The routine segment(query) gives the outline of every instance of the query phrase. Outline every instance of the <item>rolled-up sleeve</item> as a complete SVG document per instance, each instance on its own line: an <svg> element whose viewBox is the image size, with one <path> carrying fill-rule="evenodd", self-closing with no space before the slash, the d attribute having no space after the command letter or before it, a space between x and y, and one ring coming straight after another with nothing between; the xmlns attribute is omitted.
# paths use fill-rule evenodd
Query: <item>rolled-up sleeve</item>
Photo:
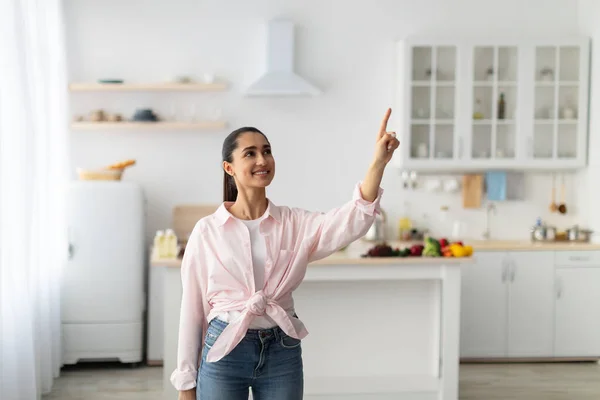
<svg viewBox="0 0 600 400"><path fill-rule="evenodd" d="M180 315L177 352L177 365L170 378L172 385L179 391L195 388L200 355L203 344L204 333L206 328L205 315L206 307L205 298L201 282L201 264L198 228L197 225L190 237L184 253L181 268L182 296L180 310Z"/></svg>
<svg viewBox="0 0 600 400"><path fill-rule="evenodd" d="M325 257L365 235L373 223L376 216L380 211L380 203L384 191L380 186L376 199L371 202L364 199L361 190L361 181L355 185L351 200L340 207L335 208L325 213L306 212L303 216L305 240L309 241L311 248L309 256L309 262L315 261Z"/></svg>
<svg viewBox="0 0 600 400"><path fill-rule="evenodd" d="M378 193L376 198L374 201L370 202L364 199L361 190L361 181L355 185L353 196L353 201L358 209L365 214L372 217L380 212L380 204L383 193L383 190L380 186L378 189Z"/></svg>

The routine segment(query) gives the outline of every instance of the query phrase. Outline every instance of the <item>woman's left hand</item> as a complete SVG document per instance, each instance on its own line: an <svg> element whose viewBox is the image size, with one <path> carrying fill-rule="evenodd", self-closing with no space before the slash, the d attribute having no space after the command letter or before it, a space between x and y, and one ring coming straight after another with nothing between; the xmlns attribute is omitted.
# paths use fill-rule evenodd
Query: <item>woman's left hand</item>
<svg viewBox="0 0 600 400"><path fill-rule="evenodd" d="M375 163L383 165L386 165L391 159L395 150L399 147L399 141L396 137L396 132L387 132L387 125L391 112L391 108L388 108L381 124L376 143L375 154Z"/></svg>
<svg viewBox="0 0 600 400"><path fill-rule="evenodd" d="M392 110L388 108L380 127L377 137L374 160L369 167L365 178L361 186L361 191L363 199L371 202L375 200L378 194L378 190L380 186L383 174L387 164L391 159L395 150L399 147L399 142L396 138L396 132L387 132L387 124Z"/></svg>

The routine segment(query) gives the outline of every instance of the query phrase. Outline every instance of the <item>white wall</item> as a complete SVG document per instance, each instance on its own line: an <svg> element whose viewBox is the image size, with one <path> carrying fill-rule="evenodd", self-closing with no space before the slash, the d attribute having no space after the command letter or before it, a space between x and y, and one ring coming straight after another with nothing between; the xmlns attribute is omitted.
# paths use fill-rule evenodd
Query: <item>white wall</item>
<svg viewBox="0 0 600 400"><path fill-rule="evenodd" d="M210 112L211 107L220 107L230 124L228 130L216 132L155 132L151 133L113 132L73 132L73 165L91 167L126 158L136 158L139 164L126 172L126 179L140 182L145 188L149 202L148 234L169 224L171 208L178 203L208 203L221 201L220 149L223 138L230 130L243 125L254 125L263 130L272 142L277 163L277 175L268 195L275 203L325 210L348 200L355 182L362 178L371 157L375 134L385 108L393 102L394 41L410 34L513 34L557 35L578 33L577 4L571 0L425 0L329 1L305 0L210 1L192 0L66 0L68 49L71 81L92 81L104 77L117 77L132 81L159 81L180 74L200 75L206 71L215 71L233 84L230 92L215 94L72 94L73 112L83 114L96 107L122 112L129 117L137 106L153 107L159 112L167 112L174 103L182 113L185 105L196 102L200 114ZM322 97L308 99L249 99L241 96L241 91L261 74L264 63L264 21L277 16L290 16L297 24L297 71L325 90ZM468 222L468 236L478 237L484 228L484 210L460 210L461 196L438 196L418 191L404 191L401 187L398 172L389 167L384 180L385 197L383 204L395 226L406 201L415 219L428 214L429 227L438 234L448 234L450 223L439 222L439 207L444 204L450 206L450 212ZM527 201L500 205L492 223L493 234L500 238L525 238L536 217L552 217L548 212L551 180L546 175L527 175ZM585 178L569 175L567 201L574 213L554 220L562 227L577 221L578 191L577 181Z"/></svg>

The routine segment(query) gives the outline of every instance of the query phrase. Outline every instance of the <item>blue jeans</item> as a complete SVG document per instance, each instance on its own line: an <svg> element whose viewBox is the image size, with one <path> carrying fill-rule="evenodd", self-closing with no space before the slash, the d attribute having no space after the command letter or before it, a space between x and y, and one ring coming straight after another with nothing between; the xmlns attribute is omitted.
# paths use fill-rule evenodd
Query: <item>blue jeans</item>
<svg viewBox="0 0 600 400"><path fill-rule="evenodd" d="M249 329L240 343L228 354L219 361L211 363L206 362L206 354L228 323L215 318L209 324L202 353L202 359L198 374L196 395L198 400L248 400L249 388L252 388L253 400L302 400L304 383L301 341L287 335L278 327L270 329L258 330Z"/></svg>

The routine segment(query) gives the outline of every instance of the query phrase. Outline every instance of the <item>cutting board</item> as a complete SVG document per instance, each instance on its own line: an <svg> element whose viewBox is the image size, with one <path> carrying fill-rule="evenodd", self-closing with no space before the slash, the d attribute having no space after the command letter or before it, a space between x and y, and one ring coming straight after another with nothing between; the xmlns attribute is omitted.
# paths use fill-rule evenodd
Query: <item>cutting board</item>
<svg viewBox="0 0 600 400"><path fill-rule="evenodd" d="M180 241L187 242L188 238L192 231L198 220L215 212L220 205L194 204L189 204L187 205L178 205L173 208L172 215L172 228Z"/></svg>
<svg viewBox="0 0 600 400"><path fill-rule="evenodd" d="M480 208L482 199L483 191L483 181L484 183L483 175L472 174L470 175L464 175L462 185L463 208Z"/></svg>

